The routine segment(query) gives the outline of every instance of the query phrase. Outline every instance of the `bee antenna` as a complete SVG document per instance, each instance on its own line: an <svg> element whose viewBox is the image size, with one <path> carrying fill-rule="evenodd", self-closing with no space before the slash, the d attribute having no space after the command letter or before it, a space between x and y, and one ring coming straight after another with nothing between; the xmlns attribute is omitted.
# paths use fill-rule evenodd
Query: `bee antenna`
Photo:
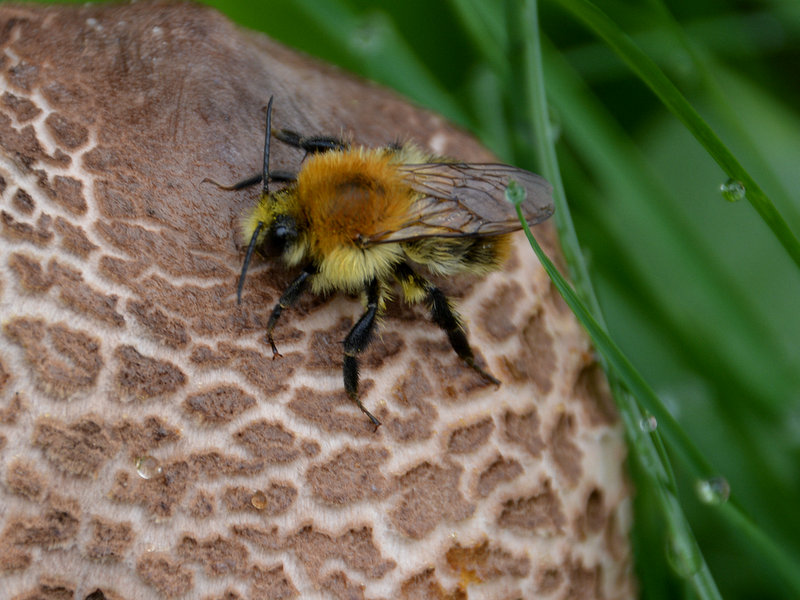
<svg viewBox="0 0 800 600"><path fill-rule="evenodd" d="M266 118L266 129L264 146L262 179L263 185L263 194L268 195L269 193L269 178L270 180L269 169L270 141L271 137L271 119L272 107L274 96L271 96L268 103Z"/></svg>
<svg viewBox="0 0 800 600"><path fill-rule="evenodd" d="M241 296L247 271L254 251L260 230L264 227L264 222L259 221L253 233L247 249L238 284L237 289L237 304L241 304Z"/></svg>

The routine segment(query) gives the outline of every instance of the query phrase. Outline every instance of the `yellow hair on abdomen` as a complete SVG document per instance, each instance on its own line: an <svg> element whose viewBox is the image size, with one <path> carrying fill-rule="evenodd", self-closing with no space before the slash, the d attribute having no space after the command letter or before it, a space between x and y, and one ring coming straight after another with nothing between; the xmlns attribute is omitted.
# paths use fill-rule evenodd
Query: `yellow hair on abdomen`
<svg viewBox="0 0 800 600"><path fill-rule="evenodd" d="M312 290L316 293L322 293L337 290L342 290L348 293L355 293L363 291L365 283L374 278L383 281L390 278L395 265L403 259L402 251L397 244L385 244L363 249L343 245L333 248L318 264L318 274L312 279Z"/></svg>
<svg viewBox="0 0 800 600"><path fill-rule="evenodd" d="M438 275L450 275L467 272L476 275L484 275L501 267L509 255L510 249L510 236L505 235L478 237L432 237L415 240L401 244L404 253L412 261L423 265L432 272Z"/></svg>
<svg viewBox="0 0 800 600"><path fill-rule="evenodd" d="M408 219L414 196L400 174L391 154L381 149L359 149L322 153L309 158L298 176L296 189L298 202L309 223L311 251L320 259L343 247L356 248L359 239L400 229Z"/></svg>

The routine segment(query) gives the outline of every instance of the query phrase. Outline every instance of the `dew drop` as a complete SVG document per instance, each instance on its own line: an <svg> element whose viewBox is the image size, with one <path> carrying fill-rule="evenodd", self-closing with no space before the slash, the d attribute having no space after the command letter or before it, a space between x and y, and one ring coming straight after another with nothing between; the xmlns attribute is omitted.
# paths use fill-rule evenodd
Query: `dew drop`
<svg viewBox="0 0 800 600"><path fill-rule="evenodd" d="M656 430L658 426L658 422L655 416L651 415L647 415L642 417L639 424L642 431L646 433L650 433Z"/></svg>
<svg viewBox="0 0 800 600"><path fill-rule="evenodd" d="M373 51L381 42L386 35L386 27L384 19L380 13L374 13L365 17L355 30L353 36L351 36L351 42L363 51Z"/></svg>
<svg viewBox="0 0 800 600"><path fill-rule="evenodd" d="M554 144L559 141L562 136L562 124L560 112L552 106L548 106L548 113L549 127L547 132L550 140Z"/></svg>
<svg viewBox="0 0 800 600"><path fill-rule="evenodd" d="M720 190L724 199L730 202L736 202L745 198L746 194L746 189L743 183L734 179L730 179L721 185Z"/></svg>
<svg viewBox="0 0 800 600"><path fill-rule="evenodd" d="M267 505L268 501L266 496L262 491L257 491L250 499L252 506L259 510L263 510Z"/></svg>
<svg viewBox="0 0 800 600"><path fill-rule="evenodd" d="M135 465L138 475L144 479L150 479L159 475L162 473L162 468L157 459L151 456L148 455L137 458Z"/></svg>
<svg viewBox="0 0 800 600"><path fill-rule="evenodd" d="M676 535L670 535L667 540L666 556L668 562L675 573L682 578L689 578L698 572L702 564L702 559L699 549L691 537L680 537Z"/></svg>
<svg viewBox="0 0 800 600"><path fill-rule="evenodd" d="M705 503L711 505L720 505L724 503L728 500L730 493L730 486L727 480L721 476L717 476L698 481L695 486L696 492L700 500Z"/></svg>

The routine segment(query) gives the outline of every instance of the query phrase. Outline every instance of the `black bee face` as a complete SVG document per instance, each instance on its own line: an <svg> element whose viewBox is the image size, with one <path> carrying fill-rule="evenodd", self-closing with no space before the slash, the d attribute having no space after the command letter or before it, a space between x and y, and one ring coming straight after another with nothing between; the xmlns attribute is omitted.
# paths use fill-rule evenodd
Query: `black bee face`
<svg viewBox="0 0 800 600"><path fill-rule="evenodd" d="M282 255L295 244L298 238L297 226L294 217L286 214L277 214L268 226L263 220L258 222L252 234L242 268L237 289L237 303L241 303L241 297L246 275L254 250L267 257L276 257ZM263 238L259 242L259 234L264 227L268 228Z"/></svg>
<svg viewBox="0 0 800 600"><path fill-rule="evenodd" d="M260 250L263 255L272 257L279 256L290 246L297 240L298 234L295 220L291 215L277 215L268 230L262 246Z"/></svg>

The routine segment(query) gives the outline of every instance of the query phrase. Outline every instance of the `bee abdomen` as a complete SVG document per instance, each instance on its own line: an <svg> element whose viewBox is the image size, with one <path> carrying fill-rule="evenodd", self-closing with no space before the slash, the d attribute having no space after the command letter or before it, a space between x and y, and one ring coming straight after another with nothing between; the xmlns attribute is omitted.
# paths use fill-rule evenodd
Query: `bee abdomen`
<svg viewBox="0 0 800 600"><path fill-rule="evenodd" d="M510 239L508 235L479 237L457 237L453 238L439 237L424 238L401 244L403 251L410 260L424 266L433 273L445 275L466 272L476 274L483 274L499 269L508 256Z"/></svg>

